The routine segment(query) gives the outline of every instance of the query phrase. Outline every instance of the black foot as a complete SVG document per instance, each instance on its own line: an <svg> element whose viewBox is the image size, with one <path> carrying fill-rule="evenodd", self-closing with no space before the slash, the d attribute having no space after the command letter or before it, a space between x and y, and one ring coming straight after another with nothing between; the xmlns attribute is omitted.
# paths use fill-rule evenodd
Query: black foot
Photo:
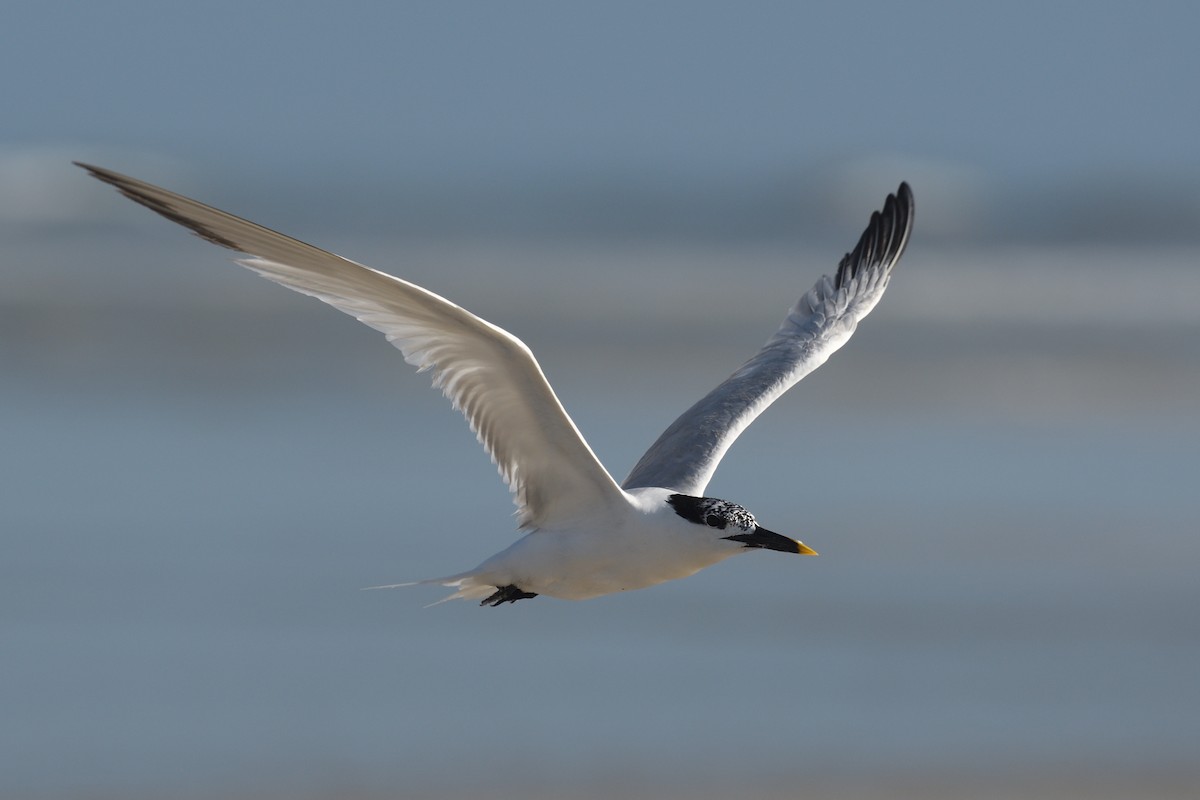
<svg viewBox="0 0 1200 800"><path fill-rule="evenodd" d="M480 606L491 606L495 607L507 602L512 603L518 600L536 597L537 593L526 592L513 585L508 585L503 587L498 587L497 591L485 599L481 601Z"/></svg>

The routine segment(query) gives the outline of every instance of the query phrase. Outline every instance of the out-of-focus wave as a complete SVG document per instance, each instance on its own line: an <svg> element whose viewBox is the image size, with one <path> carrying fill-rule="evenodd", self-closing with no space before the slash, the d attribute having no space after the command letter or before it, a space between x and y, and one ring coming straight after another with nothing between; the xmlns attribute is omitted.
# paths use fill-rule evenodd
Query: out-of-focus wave
<svg viewBox="0 0 1200 800"><path fill-rule="evenodd" d="M0 147L0 226L21 230L129 220L128 212L99 185L89 186L70 162L81 159L152 181L254 219L292 220L329 230L382 231L411 238L552 238L662 242L683 239L703 241L843 240L842 228L857 230L880 196L904 179L914 187L921 216L916 233L925 242L1200 244L1200 177L1194 164L1154 173L1111 164L1092 171L1031 176L995 174L979 166L945 159L886 153L777 163L769 169L732 174L716 168L685 172L630 166L496 172L471 176L413 173L402 163L383 164L371 175L345 174L306 165L291 173L235 164L184 164L171 157L93 147Z"/></svg>

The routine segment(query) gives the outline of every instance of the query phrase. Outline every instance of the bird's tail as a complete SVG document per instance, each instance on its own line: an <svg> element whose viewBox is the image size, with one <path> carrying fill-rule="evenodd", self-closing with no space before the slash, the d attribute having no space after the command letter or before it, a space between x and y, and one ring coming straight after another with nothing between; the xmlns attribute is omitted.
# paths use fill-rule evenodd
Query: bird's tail
<svg viewBox="0 0 1200 800"><path fill-rule="evenodd" d="M495 592L499 588L492 584L484 583L473 571L444 577L396 584L364 587L364 590L389 589L422 585L440 585L456 589L454 593L430 605L437 605L452 600L481 600Z"/></svg>

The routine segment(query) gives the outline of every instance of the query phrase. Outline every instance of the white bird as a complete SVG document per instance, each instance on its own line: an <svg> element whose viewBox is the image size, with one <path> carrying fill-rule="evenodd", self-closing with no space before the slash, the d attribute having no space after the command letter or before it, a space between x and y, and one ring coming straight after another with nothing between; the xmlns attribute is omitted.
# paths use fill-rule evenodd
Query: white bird
<svg viewBox="0 0 1200 800"><path fill-rule="evenodd" d="M801 541L766 530L743 506L703 494L725 452L742 431L776 399L840 348L881 298L912 231L914 203L906 183L873 216L854 250L843 257L834 277L824 276L792 306L779 329L752 358L684 413L652 445L620 486L602 466L560 403L529 348L515 336L430 291L148 183L101 168L77 164L135 201L209 241L250 256L235 262L293 290L316 297L384 333L410 364L432 373L433 382L465 417L511 489L524 537L470 571L417 583L443 585L458 590L445 599L478 599L491 606L541 595L576 600L645 587L687 576L748 549L760 548L809 555L817 554Z"/></svg>

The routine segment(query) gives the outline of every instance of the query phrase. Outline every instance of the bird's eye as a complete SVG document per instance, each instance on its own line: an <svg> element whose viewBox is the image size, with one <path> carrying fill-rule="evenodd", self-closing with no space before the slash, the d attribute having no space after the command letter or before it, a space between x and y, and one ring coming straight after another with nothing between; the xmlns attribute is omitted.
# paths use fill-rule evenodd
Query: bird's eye
<svg viewBox="0 0 1200 800"><path fill-rule="evenodd" d="M712 527L722 529L726 528L726 522L723 517L715 514L711 514L706 517L706 524Z"/></svg>

